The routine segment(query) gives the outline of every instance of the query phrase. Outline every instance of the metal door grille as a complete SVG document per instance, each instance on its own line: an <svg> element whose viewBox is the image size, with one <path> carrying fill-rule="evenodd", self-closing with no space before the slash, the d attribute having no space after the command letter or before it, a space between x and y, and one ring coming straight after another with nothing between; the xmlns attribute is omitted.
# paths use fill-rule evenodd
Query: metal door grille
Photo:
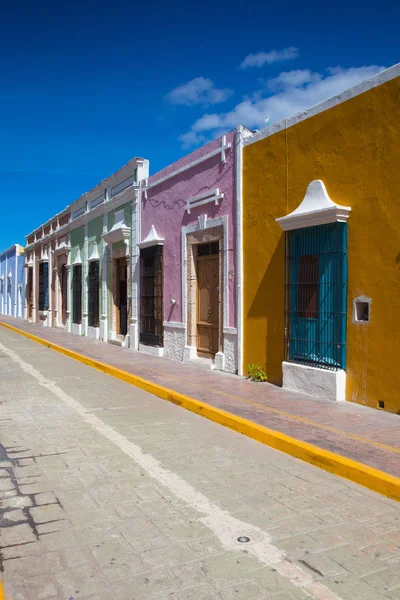
<svg viewBox="0 0 400 600"><path fill-rule="evenodd" d="M141 300L140 329L140 342L144 344L155 346L163 346L163 246L156 246L141 250L140 259L140 278L141 282L140 291Z"/></svg>
<svg viewBox="0 0 400 600"><path fill-rule="evenodd" d="M81 324L82 320L82 265L74 265L73 268L73 323L77 324Z"/></svg>
<svg viewBox="0 0 400 600"><path fill-rule="evenodd" d="M315 366L333 370L346 368L346 312L347 290L347 223L333 223L291 231L286 235L286 278L285 323L286 361Z"/></svg>
<svg viewBox="0 0 400 600"><path fill-rule="evenodd" d="M89 310L88 317L88 322L90 327L99 327L99 261L93 261L89 263L88 293L88 306Z"/></svg>
<svg viewBox="0 0 400 600"><path fill-rule="evenodd" d="M48 276L48 262L39 263L39 311L43 311L48 310L48 283L49 285Z"/></svg>

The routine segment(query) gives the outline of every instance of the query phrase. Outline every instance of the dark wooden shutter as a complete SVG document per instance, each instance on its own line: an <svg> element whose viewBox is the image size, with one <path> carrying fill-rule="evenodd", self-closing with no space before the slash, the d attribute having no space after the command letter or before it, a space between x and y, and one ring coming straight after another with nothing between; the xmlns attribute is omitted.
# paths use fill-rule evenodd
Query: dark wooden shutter
<svg viewBox="0 0 400 600"><path fill-rule="evenodd" d="M163 246L155 246L153 247L141 250L141 280L140 293L141 299L140 306L141 310L140 319L140 342L148 345L159 346L163 345Z"/></svg>
<svg viewBox="0 0 400 600"><path fill-rule="evenodd" d="M73 268L73 323L78 324L82 323L82 265L74 265Z"/></svg>
<svg viewBox="0 0 400 600"><path fill-rule="evenodd" d="M39 311L43 311L48 310L48 262L40 262L39 265Z"/></svg>
<svg viewBox="0 0 400 600"><path fill-rule="evenodd" d="M88 290L89 308L89 312L88 316L89 326L94 327L99 327L99 261L93 261L89 263L89 281Z"/></svg>

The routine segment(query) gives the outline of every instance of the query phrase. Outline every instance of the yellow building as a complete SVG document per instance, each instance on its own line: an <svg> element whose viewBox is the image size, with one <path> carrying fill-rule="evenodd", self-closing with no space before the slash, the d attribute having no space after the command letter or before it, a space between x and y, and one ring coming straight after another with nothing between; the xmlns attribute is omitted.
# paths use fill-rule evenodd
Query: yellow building
<svg viewBox="0 0 400 600"><path fill-rule="evenodd" d="M324 398L352 401L400 414L400 64L367 81L292 118L257 133L243 142L243 241L243 370L246 374L249 363L263 365L270 382Z"/></svg>

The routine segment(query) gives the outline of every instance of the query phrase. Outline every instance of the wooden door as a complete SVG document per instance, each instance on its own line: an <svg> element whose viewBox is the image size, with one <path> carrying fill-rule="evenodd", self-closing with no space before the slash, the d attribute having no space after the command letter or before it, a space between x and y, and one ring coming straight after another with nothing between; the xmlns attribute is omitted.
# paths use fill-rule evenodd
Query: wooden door
<svg viewBox="0 0 400 600"><path fill-rule="evenodd" d="M62 324L65 325L67 320L67 297L68 277L66 265L63 265L61 269L61 302Z"/></svg>
<svg viewBox="0 0 400 600"><path fill-rule="evenodd" d="M202 255L202 251L200 246L197 262L197 347L198 356L213 357L218 352L219 346L219 258L218 254L210 254ZM214 244L207 244L212 252Z"/></svg>

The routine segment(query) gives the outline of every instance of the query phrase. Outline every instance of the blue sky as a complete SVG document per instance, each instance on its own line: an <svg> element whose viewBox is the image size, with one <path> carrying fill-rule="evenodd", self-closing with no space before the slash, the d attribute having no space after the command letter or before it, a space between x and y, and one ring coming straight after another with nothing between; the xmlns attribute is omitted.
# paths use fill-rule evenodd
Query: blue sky
<svg viewBox="0 0 400 600"><path fill-rule="evenodd" d="M0 251L15 243L23 243L25 235L135 156L150 158L152 174L201 144L240 123L256 129L262 129L268 116L272 122L334 94L385 67L399 61L398 27L400 8L394 0L383 0L379 4L361 1L328 3L310 2L300 5L296 2L273 3L246 1L188 3L181 0L155 3L87 1L80 3L23 0L19 3L6 3L2 10L2 34L0 38L0 69L2 77L0 112L0 168L2 195L1 208Z"/></svg>

